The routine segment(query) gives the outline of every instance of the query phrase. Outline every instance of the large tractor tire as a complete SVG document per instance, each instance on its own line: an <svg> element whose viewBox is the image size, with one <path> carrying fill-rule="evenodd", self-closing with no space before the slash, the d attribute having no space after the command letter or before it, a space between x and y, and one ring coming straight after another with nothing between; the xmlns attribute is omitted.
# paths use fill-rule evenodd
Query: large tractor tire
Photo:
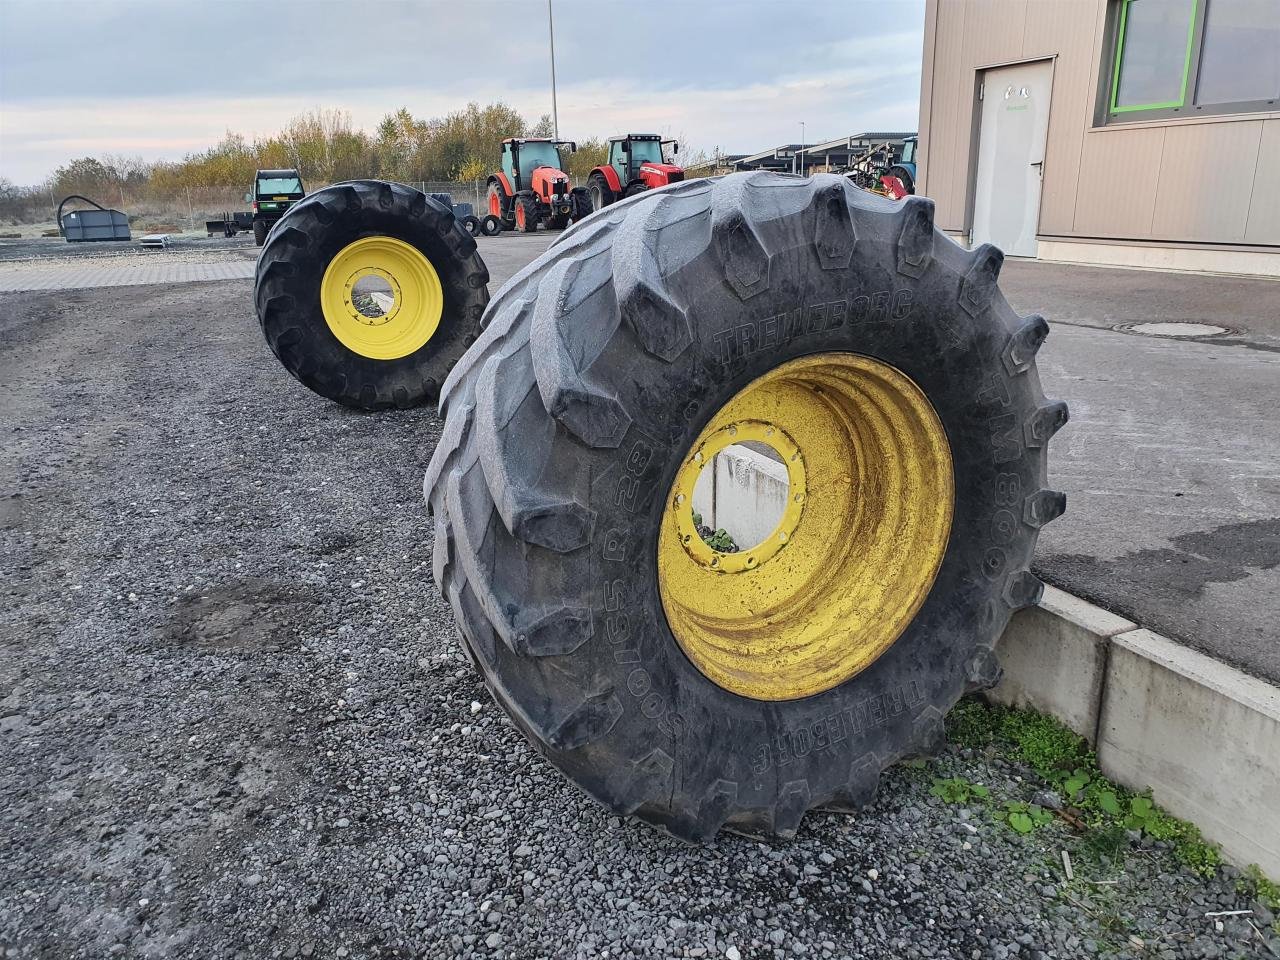
<svg viewBox="0 0 1280 960"><path fill-rule="evenodd" d="M272 231L258 261L255 283L256 312L270 348L292 376L322 396L359 409L404 408L434 402L449 370L478 335L488 295L488 273L475 244L448 207L410 187L379 181L353 181L322 189L292 207Z"/></svg>
<svg viewBox="0 0 1280 960"><path fill-rule="evenodd" d="M615 202L618 198L609 186L604 176L598 173L594 173L589 177L587 189L591 205L593 211L598 211Z"/></svg>
<svg viewBox="0 0 1280 960"><path fill-rule="evenodd" d="M486 195L486 207L488 215L496 216L502 221L505 229L513 229L514 222L513 198L507 196L500 183L495 180L489 183Z"/></svg>
<svg viewBox="0 0 1280 960"><path fill-rule="evenodd" d="M514 205L514 228L517 232L530 233L536 232L538 224L538 203L531 195L523 194L516 194Z"/></svg>
<svg viewBox="0 0 1280 960"><path fill-rule="evenodd" d="M595 211L587 188L576 187L571 190L570 199L572 208L570 218L572 223L578 223Z"/></svg>
<svg viewBox="0 0 1280 960"><path fill-rule="evenodd" d="M1013 611L1037 602L1043 586L1028 570L1040 526L1064 512L1065 496L1046 485L1046 443L1068 418L1065 405L1044 400L1034 359L1049 330L1041 316L1017 316L996 286L1003 254L989 245L967 252L934 228L932 201L875 198L833 174L800 179L756 172L681 184L611 208L570 231L494 297L483 336L452 372L442 392L443 434L423 482L435 527L434 574L491 692L537 749L599 802L688 840L710 839L721 827L754 836L791 837L808 809L857 809L872 800L883 768L902 757L933 753L944 743L943 717L963 693L990 686L1001 676L993 647ZM788 467L789 486L780 522L760 544L731 553L712 549L699 535L691 514L693 481L718 450L743 440L767 444Z"/></svg>

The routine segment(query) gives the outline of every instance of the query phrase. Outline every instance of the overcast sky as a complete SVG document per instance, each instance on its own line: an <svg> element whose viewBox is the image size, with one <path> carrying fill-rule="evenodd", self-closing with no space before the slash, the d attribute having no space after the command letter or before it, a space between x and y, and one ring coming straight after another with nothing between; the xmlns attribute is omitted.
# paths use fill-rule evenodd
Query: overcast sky
<svg viewBox="0 0 1280 960"><path fill-rule="evenodd" d="M502 99L532 119L551 110L546 0L201 0L0 0L0 175L21 184L36 183L72 157L110 153L174 159L213 144L228 128L250 136L274 133L293 115L321 106L347 109L357 125L371 129L384 113L406 105L417 116L441 115L468 102ZM800 120L809 143L866 130L914 130L917 122L924 0L554 0L560 135L578 139L630 130L679 135L689 148L744 153L801 139Z"/></svg>

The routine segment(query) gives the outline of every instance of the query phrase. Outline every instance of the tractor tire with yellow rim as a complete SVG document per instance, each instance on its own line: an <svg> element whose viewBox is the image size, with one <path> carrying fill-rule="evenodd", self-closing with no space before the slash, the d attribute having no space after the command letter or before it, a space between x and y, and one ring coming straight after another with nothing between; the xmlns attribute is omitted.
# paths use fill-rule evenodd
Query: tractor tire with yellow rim
<svg viewBox="0 0 1280 960"><path fill-rule="evenodd" d="M376 181L354 181L323 188L292 207L272 230L257 264L254 299L261 328L272 351L293 377L324 397L359 409L404 408L434 402L450 369L478 335L488 297L488 274L474 241L445 204L405 185Z"/></svg>
<svg viewBox="0 0 1280 960"><path fill-rule="evenodd" d="M1029 569L1039 528L1064 512L1065 496L1047 486L1047 441L1067 420L1066 406L1044 399L1034 359L1049 330L1040 316L1017 316L996 286L1003 255L989 245L967 252L934 228L932 201L917 197L898 203L858 190L846 178L753 173L678 184L605 209L573 228L494 296L484 332L442 389L443 433L423 485L434 520L434 574L492 694L536 748L596 800L690 841L711 838L721 827L754 836L791 837L810 808L857 809L871 801L884 767L904 757L933 753L944 743L943 718L963 693L993 685L1001 675L993 646L1014 611L1037 602L1043 586ZM692 515L700 471L738 443L786 468L785 502L768 534L734 552L705 540Z"/></svg>

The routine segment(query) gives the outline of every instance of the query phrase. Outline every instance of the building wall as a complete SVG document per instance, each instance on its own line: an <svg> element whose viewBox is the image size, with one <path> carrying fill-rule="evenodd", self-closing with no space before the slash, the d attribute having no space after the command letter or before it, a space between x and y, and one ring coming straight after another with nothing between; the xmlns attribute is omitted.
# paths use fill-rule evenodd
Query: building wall
<svg viewBox="0 0 1280 960"><path fill-rule="evenodd" d="M1041 58L1055 58L1038 236L1045 239L1264 246L1280 246L1280 112L1272 113L1094 125L1100 75L1106 62L1106 0L927 0L921 99L919 192L935 199L937 224L951 233L967 233L971 225L973 171L976 161L977 84L983 67Z"/></svg>

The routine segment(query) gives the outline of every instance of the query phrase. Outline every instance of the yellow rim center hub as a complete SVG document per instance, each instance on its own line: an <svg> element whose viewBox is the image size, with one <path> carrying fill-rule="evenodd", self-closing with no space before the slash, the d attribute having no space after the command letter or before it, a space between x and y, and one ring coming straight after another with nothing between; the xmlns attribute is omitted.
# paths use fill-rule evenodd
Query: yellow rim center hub
<svg viewBox="0 0 1280 960"><path fill-rule="evenodd" d="M421 252L407 243L387 236L372 236L353 241L336 254L326 269L321 282L321 309L328 328L342 344L359 355L373 359L391 360L410 355L427 343L438 329L444 306L442 285L434 266ZM375 310L360 309L356 285L369 278L375 278L391 291L389 295L371 295L383 300Z"/></svg>
<svg viewBox="0 0 1280 960"><path fill-rule="evenodd" d="M675 521L680 542L693 561L711 570L727 573L735 573L753 568L778 553L792 539L804 509L806 482L803 460L797 445L785 432L766 422L747 420L722 426L709 434L705 431L678 473L672 489L671 512ZM753 441L771 446L781 457L789 472L789 491L779 522L769 536L750 548L729 554L715 550L702 539L694 523L693 510L684 506L692 504L695 485L704 466L712 467L715 456L728 447L745 441Z"/></svg>
<svg viewBox="0 0 1280 960"><path fill-rule="evenodd" d="M846 681L877 660L906 629L929 593L945 554L953 514L954 486L950 449L942 423L919 387L897 369L872 358L846 353L827 353L789 361L752 382L720 409L692 445L673 482L660 529L658 547L659 591L671 630L687 656L711 681L741 696L773 701L812 696ZM693 491L699 475L723 449L746 440L769 445L787 466L789 487L779 522L759 544L733 553L717 551L703 541L693 522ZM716 524L734 533L723 505Z"/></svg>

